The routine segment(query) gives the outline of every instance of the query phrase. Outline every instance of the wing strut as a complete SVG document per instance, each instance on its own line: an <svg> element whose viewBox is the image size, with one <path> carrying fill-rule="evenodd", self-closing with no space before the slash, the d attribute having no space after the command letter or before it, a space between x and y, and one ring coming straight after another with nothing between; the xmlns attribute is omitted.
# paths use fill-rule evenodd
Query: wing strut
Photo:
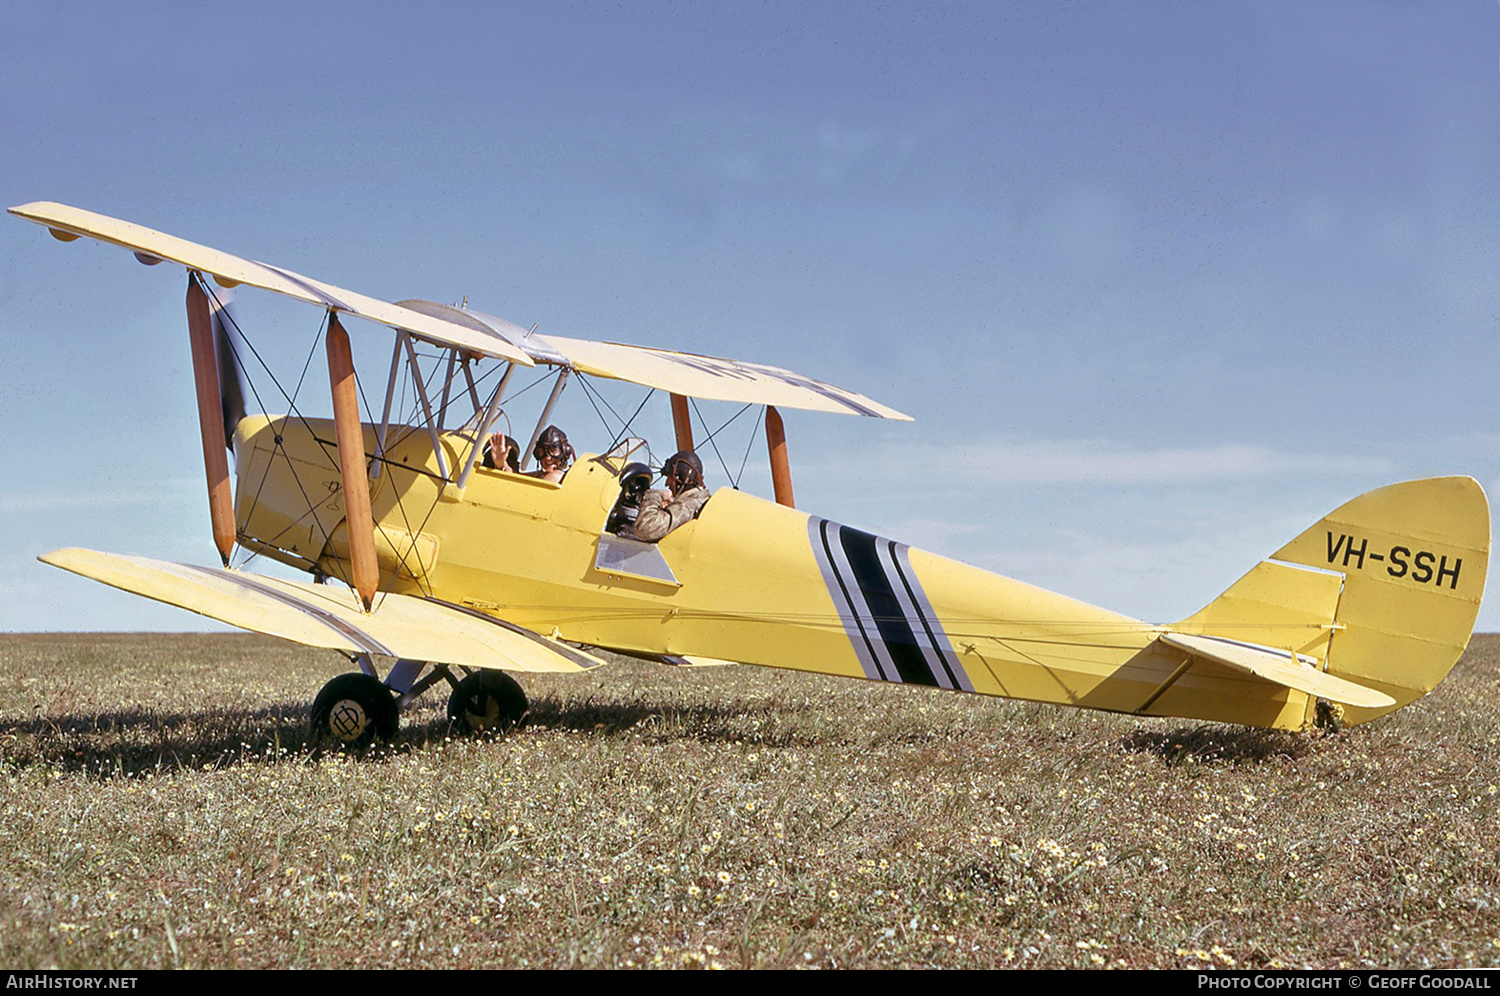
<svg viewBox="0 0 1500 996"><path fill-rule="evenodd" d="M688 401L684 395L670 392L670 401L675 433L677 450L681 452L694 450L694 443Z"/></svg>
<svg viewBox="0 0 1500 996"><path fill-rule="evenodd" d="M377 431L376 444L376 460L371 469L371 478L379 477L382 469L386 452L386 439L390 424L391 411L395 396L395 391L402 355L404 334L397 329L386 390L381 423Z"/></svg>
<svg viewBox="0 0 1500 996"><path fill-rule="evenodd" d="M355 376L349 339L335 312L329 311L326 346L331 388L354 587L367 611L371 608L379 581L363 430L359 413Z"/></svg>
<svg viewBox="0 0 1500 996"><path fill-rule="evenodd" d="M770 463L775 499L777 503L788 507L795 508L784 424L780 414L774 406L766 405L765 424Z"/></svg>
<svg viewBox="0 0 1500 996"><path fill-rule="evenodd" d="M487 442L487 438L500 410L500 403L504 396L515 367L513 363L508 365L505 372L493 392L488 406L484 410L481 419L476 428L474 444L470 449L463 468L456 481L456 486L461 490L465 488L477 459Z"/></svg>
<svg viewBox="0 0 1500 996"><path fill-rule="evenodd" d="M416 390L425 417L425 427L432 445L436 459L440 476L447 482L450 478L447 462L438 432L436 421L422 376L419 362L411 336L398 330L398 340L403 343L407 356L413 384Z"/></svg>
<svg viewBox="0 0 1500 996"><path fill-rule="evenodd" d="M232 491L229 478L219 373L208 299L201 285L201 275L190 269L186 301L191 348L209 499L212 533L224 566L228 566L236 537Z"/></svg>
<svg viewBox="0 0 1500 996"><path fill-rule="evenodd" d="M551 392L529 440L527 447L522 453L520 466L522 471L526 470L534 452L538 441L547 425L557 401L565 386L571 371L569 367L564 366L560 370Z"/></svg>

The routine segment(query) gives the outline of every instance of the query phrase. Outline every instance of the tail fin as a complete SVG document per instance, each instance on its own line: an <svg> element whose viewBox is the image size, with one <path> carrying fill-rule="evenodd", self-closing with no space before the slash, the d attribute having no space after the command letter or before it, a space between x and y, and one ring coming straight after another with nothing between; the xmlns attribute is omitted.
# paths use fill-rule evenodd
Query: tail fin
<svg viewBox="0 0 1500 996"><path fill-rule="evenodd" d="M1393 706L1378 709L1348 708L1343 721L1357 724L1410 703L1431 691L1452 668L1468 644L1483 594L1489 559L1490 513L1481 485L1469 477L1451 477L1404 482L1371 491L1340 506L1273 554L1212 603L1171 629L1181 632L1215 635L1298 651L1325 660L1327 673L1385 692L1396 700Z"/></svg>

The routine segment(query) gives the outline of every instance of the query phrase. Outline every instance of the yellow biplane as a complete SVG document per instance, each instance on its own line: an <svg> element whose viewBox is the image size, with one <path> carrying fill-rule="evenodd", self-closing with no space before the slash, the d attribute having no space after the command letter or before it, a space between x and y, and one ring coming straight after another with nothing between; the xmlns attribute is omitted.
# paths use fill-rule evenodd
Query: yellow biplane
<svg viewBox="0 0 1500 996"><path fill-rule="evenodd" d="M10 208L65 242L84 236L130 250L144 264L172 261L188 269L187 307L213 530L223 567L202 567L78 549L49 552L43 562L250 630L345 653L361 668L327 683L311 709L315 733L356 746L395 734L401 708L439 681L450 685L449 716L462 731L514 723L527 704L510 672L584 672L601 664L592 647L676 665L734 662L941 688L1148 716L1184 717L1274 728L1303 728L1328 710L1360 723L1408 704L1435 688L1466 648L1484 591L1490 536L1488 500L1474 479L1453 477L1396 483L1348 501L1284 545L1200 611L1172 625L1150 625L795 509L780 408L905 420L907 416L856 393L772 366L544 334L471 309L420 301L389 303L108 217L50 202ZM552 367L556 375L530 441L534 445L570 375L628 381L671 396L677 450L693 449L692 397L763 406L775 501L720 487L694 519L652 544L619 528L651 453L644 441L624 435L604 454L580 456L559 484L486 464L481 458L517 368ZM286 294L322 308L334 417L246 413L240 380L245 349L218 290L242 284ZM345 320L352 315L395 331L381 418L362 418ZM312 580L289 581L230 566L236 549L304 571ZM411 417L392 417L396 398L411 398Z"/></svg>

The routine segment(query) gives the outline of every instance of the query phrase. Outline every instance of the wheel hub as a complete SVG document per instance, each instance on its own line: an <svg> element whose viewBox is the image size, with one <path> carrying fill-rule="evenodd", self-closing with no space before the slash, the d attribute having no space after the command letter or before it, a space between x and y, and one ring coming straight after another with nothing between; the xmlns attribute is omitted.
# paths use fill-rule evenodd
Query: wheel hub
<svg viewBox="0 0 1500 996"><path fill-rule="evenodd" d="M465 711L467 720L471 728L477 731L487 730L496 725L500 716L500 707L495 697L484 695L476 700L471 698L469 706Z"/></svg>
<svg viewBox="0 0 1500 996"><path fill-rule="evenodd" d="M330 730L342 741L351 742L359 738L370 724L370 720L364 708L357 702L351 699L344 699L334 704L330 712L328 722Z"/></svg>

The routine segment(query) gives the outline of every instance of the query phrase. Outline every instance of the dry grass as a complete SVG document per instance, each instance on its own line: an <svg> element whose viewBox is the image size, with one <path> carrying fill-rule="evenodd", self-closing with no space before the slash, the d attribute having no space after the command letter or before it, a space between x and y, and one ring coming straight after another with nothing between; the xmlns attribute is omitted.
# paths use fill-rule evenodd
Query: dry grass
<svg viewBox="0 0 1500 996"><path fill-rule="evenodd" d="M406 717L398 744L359 758L310 752L304 730L306 703L342 663L333 655L246 636L0 636L0 670L9 693L0 702L0 963L21 967L220 967L1019 966L1065 967L1500 966L1500 728L1495 704L1500 638L1483 636L1437 694L1387 719L1337 736L1318 738L1112 716L749 668L678 670L626 662L586 677L528 680L535 710L527 726L493 742L447 741L440 695Z"/></svg>

